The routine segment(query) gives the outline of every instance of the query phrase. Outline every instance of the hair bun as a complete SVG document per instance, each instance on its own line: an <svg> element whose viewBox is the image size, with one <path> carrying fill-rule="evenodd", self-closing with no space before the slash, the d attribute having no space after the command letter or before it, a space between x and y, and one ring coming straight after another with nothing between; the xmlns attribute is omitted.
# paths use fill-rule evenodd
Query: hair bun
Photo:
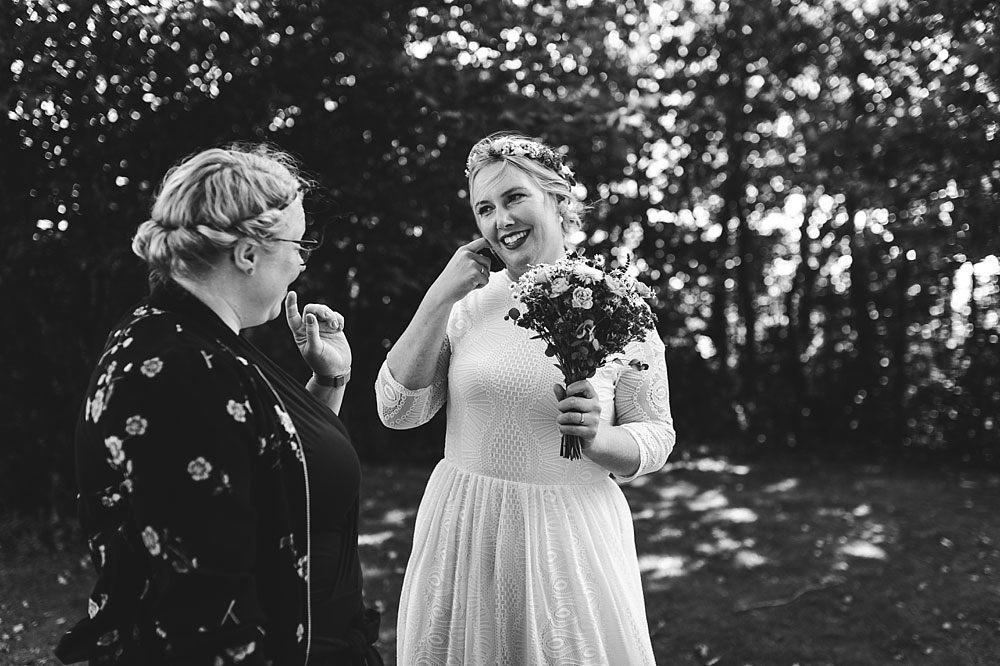
<svg viewBox="0 0 1000 666"><path fill-rule="evenodd" d="M148 219L139 226L132 240L132 252L152 267L159 270L170 263L169 242L167 237L171 230L164 228L157 220Z"/></svg>
<svg viewBox="0 0 1000 666"><path fill-rule="evenodd" d="M164 275L175 274L199 265L205 265L210 254L205 246L207 239L200 236L197 230L184 227L166 227L159 220L149 219L140 225L132 241L132 251L147 263L150 268Z"/></svg>
<svg viewBox="0 0 1000 666"><path fill-rule="evenodd" d="M241 236L266 238L283 219L281 209L297 197L304 183L297 175L294 160L283 153L260 146L247 145L228 148L212 148L193 155L170 169L161 184L151 209L151 218L140 224L132 241L132 251L152 268L165 276L180 275L195 277L212 268Z"/></svg>

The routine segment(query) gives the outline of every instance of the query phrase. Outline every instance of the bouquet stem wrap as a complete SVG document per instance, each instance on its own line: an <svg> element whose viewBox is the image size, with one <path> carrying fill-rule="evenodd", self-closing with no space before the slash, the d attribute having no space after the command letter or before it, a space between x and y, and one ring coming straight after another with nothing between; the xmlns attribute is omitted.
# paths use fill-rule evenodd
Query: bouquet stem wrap
<svg viewBox="0 0 1000 666"><path fill-rule="evenodd" d="M534 338L547 342L546 355L556 359L567 386L575 382L593 377L599 367L604 365L609 355L621 353L630 342L643 339L647 332L655 328L655 316L644 299L652 295L650 289L627 273L626 267L619 267L605 272L602 258L592 260L579 255L569 254L553 264L542 264L531 267L512 286L514 297L521 304L521 308L512 308L506 317L518 326L536 332ZM570 459L580 459L583 449L581 436L563 433L560 456ZM639 359L628 362L639 370L648 367Z"/></svg>
<svg viewBox="0 0 1000 666"><path fill-rule="evenodd" d="M561 440L560 455L564 458L575 460L581 458L583 449L582 440L579 436L570 434L563 434ZM588 379L593 373L588 376L583 376L584 371L578 370L574 371L573 367L569 367L560 358L559 367L564 373L565 386L567 387L571 384L582 379Z"/></svg>

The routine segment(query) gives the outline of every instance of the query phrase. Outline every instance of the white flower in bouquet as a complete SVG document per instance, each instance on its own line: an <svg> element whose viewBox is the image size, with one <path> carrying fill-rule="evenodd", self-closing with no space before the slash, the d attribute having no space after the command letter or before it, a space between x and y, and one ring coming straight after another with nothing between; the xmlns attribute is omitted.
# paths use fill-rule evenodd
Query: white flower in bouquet
<svg viewBox="0 0 1000 666"><path fill-rule="evenodd" d="M587 309L591 309L593 306L593 294L590 288L580 286L573 290L572 305L574 308Z"/></svg>
<svg viewBox="0 0 1000 666"><path fill-rule="evenodd" d="M552 293L556 295L561 295L570 289L570 282L564 277L558 277L552 280L551 287Z"/></svg>
<svg viewBox="0 0 1000 666"><path fill-rule="evenodd" d="M573 274L581 278L586 282L591 282L591 283L600 281L605 278L605 273L601 270L590 265L576 263L573 267Z"/></svg>

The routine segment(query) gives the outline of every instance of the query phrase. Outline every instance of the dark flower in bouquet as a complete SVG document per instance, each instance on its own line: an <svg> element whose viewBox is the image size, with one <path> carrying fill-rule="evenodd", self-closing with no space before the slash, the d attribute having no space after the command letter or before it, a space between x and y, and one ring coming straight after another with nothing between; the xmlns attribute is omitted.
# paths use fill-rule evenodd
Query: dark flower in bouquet
<svg viewBox="0 0 1000 666"><path fill-rule="evenodd" d="M512 286L514 297L521 305L510 310L507 317L521 327L536 332L532 339L541 339L547 343L546 355L555 357L567 385L592 377L611 355L620 354L630 342L641 340L655 325L655 316L644 299L653 296L649 288L629 275L623 266L605 271L603 258L589 259L572 253L552 264L540 264L526 271ZM565 458L578 459L582 449L580 438L574 435L563 435L560 454ZM646 365L634 359L628 363L639 369L647 369Z"/></svg>

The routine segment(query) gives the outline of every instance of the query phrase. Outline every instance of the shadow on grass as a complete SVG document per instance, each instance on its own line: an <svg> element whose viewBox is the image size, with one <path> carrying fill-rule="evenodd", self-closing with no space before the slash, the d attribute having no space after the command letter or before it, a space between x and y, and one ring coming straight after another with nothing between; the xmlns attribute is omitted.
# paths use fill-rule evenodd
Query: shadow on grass
<svg viewBox="0 0 1000 666"><path fill-rule="evenodd" d="M1000 644L1000 476L987 473L835 466L816 468L773 465L746 466L705 458L671 463L664 470L622 487L632 507L651 635L659 666L877 666L889 664L940 666L997 666ZM61 551L5 547L0 553L0 664L55 664L50 647L84 609L92 575L80 545ZM415 512L431 468L369 467L365 471L360 541L367 601L384 610L381 649L389 665L395 664L395 624L399 590L410 547Z"/></svg>
<svg viewBox="0 0 1000 666"><path fill-rule="evenodd" d="M1000 477L975 473L953 474L937 471L888 470L878 467L781 468L732 465L720 460L705 459L671 464L660 474L643 478L626 490L634 515L652 636L658 659L666 664L866 666L892 663L979 666L995 665L1000 651L1000 619L997 615L1000 519L997 514Z"/></svg>

